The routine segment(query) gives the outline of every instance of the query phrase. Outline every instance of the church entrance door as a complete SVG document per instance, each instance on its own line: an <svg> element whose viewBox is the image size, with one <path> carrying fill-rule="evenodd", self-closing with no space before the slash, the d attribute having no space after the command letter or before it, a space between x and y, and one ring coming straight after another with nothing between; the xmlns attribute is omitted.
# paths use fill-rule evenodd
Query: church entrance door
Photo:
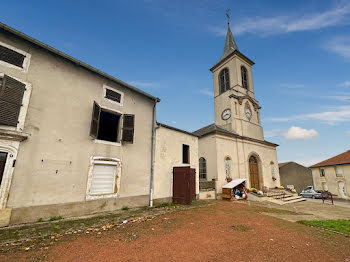
<svg viewBox="0 0 350 262"><path fill-rule="evenodd" d="M250 187L254 188L259 190L260 188L259 177L259 173L257 159L253 156L251 156L249 160L249 164L250 178Z"/></svg>

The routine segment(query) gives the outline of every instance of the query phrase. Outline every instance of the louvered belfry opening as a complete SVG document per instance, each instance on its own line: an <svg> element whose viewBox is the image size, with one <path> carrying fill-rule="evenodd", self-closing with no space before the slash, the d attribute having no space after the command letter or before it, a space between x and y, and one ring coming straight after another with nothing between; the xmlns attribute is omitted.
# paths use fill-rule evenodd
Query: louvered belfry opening
<svg viewBox="0 0 350 262"><path fill-rule="evenodd" d="M23 64L25 57L24 55L19 53L15 51L0 45L0 60L19 67L23 67Z"/></svg>
<svg viewBox="0 0 350 262"><path fill-rule="evenodd" d="M25 90L25 84L22 83L4 74L4 77L0 79L0 125L15 126L13 127L17 127L19 115L22 104L23 97Z"/></svg>
<svg viewBox="0 0 350 262"><path fill-rule="evenodd" d="M122 102L121 101L121 94L112 90L108 89L106 89L106 93L105 98L109 99L118 103Z"/></svg>

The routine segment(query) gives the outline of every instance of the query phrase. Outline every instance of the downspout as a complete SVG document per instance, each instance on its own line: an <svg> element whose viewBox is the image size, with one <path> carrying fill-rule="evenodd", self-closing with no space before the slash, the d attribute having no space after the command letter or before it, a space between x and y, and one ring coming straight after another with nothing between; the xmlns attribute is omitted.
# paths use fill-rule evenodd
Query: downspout
<svg viewBox="0 0 350 262"><path fill-rule="evenodd" d="M153 200L154 182L154 167L155 149L155 134L157 126L156 123L156 106L157 102L160 102L160 99L157 98L154 103L153 107L152 122L152 126L151 145L151 165L150 184L150 193L149 206L152 207L153 207Z"/></svg>

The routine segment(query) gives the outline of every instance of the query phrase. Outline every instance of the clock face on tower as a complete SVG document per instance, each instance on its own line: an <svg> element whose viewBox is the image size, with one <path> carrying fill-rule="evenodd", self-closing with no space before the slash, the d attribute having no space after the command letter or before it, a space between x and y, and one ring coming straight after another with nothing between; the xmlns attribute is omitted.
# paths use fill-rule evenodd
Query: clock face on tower
<svg viewBox="0 0 350 262"><path fill-rule="evenodd" d="M250 121L251 115L252 117L252 113L250 109L250 108L246 108L245 111L246 116Z"/></svg>
<svg viewBox="0 0 350 262"><path fill-rule="evenodd" d="M225 109L222 113L221 117L222 117L223 120L228 120L231 116L231 110L229 109Z"/></svg>

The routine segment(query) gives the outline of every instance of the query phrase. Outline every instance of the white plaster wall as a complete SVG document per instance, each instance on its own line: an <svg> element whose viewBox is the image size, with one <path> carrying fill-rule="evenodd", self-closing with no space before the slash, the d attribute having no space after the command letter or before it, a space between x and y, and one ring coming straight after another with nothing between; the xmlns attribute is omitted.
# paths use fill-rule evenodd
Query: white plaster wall
<svg viewBox="0 0 350 262"><path fill-rule="evenodd" d="M327 184L328 188L328 191L340 197L340 195L338 183L340 182L344 182L346 191L347 197L350 201L350 164L345 164L347 165L340 165L342 169L343 176L339 177L336 176L336 168L335 166L331 166L323 167L325 171L325 176L323 177L320 176L320 168L311 168L314 182L314 185L315 189L319 190L323 190L322 185L323 182Z"/></svg>
<svg viewBox="0 0 350 262"><path fill-rule="evenodd" d="M151 143L153 101L118 85L100 76L25 42L1 33L0 41L4 42L31 54L31 61L27 73L16 69L0 65L0 72L22 80L32 85L32 92L26 119L23 131L32 135L25 141L21 142L7 205L11 207L17 207L85 201L90 156L101 156L121 159L121 179L119 197L149 195ZM89 136L92 111L94 101L105 107L124 113L135 114L135 135L133 144L112 145L96 143ZM124 103L122 107L103 99L103 85L107 85L124 93Z"/></svg>
<svg viewBox="0 0 350 262"><path fill-rule="evenodd" d="M207 174L207 181L210 181L214 179L217 179L217 156L216 151L217 149L216 144L216 140L214 135L208 135L198 140L198 159L202 157L206 158Z"/></svg>
<svg viewBox="0 0 350 262"><path fill-rule="evenodd" d="M165 127L161 127L156 130L155 158L154 183L154 199L172 197L173 179L173 167L180 166L187 166L189 165L196 170L196 194L199 194L199 167L198 144L198 138L194 136L177 131ZM190 164L182 164L182 145L184 144L189 145L190 149Z"/></svg>

